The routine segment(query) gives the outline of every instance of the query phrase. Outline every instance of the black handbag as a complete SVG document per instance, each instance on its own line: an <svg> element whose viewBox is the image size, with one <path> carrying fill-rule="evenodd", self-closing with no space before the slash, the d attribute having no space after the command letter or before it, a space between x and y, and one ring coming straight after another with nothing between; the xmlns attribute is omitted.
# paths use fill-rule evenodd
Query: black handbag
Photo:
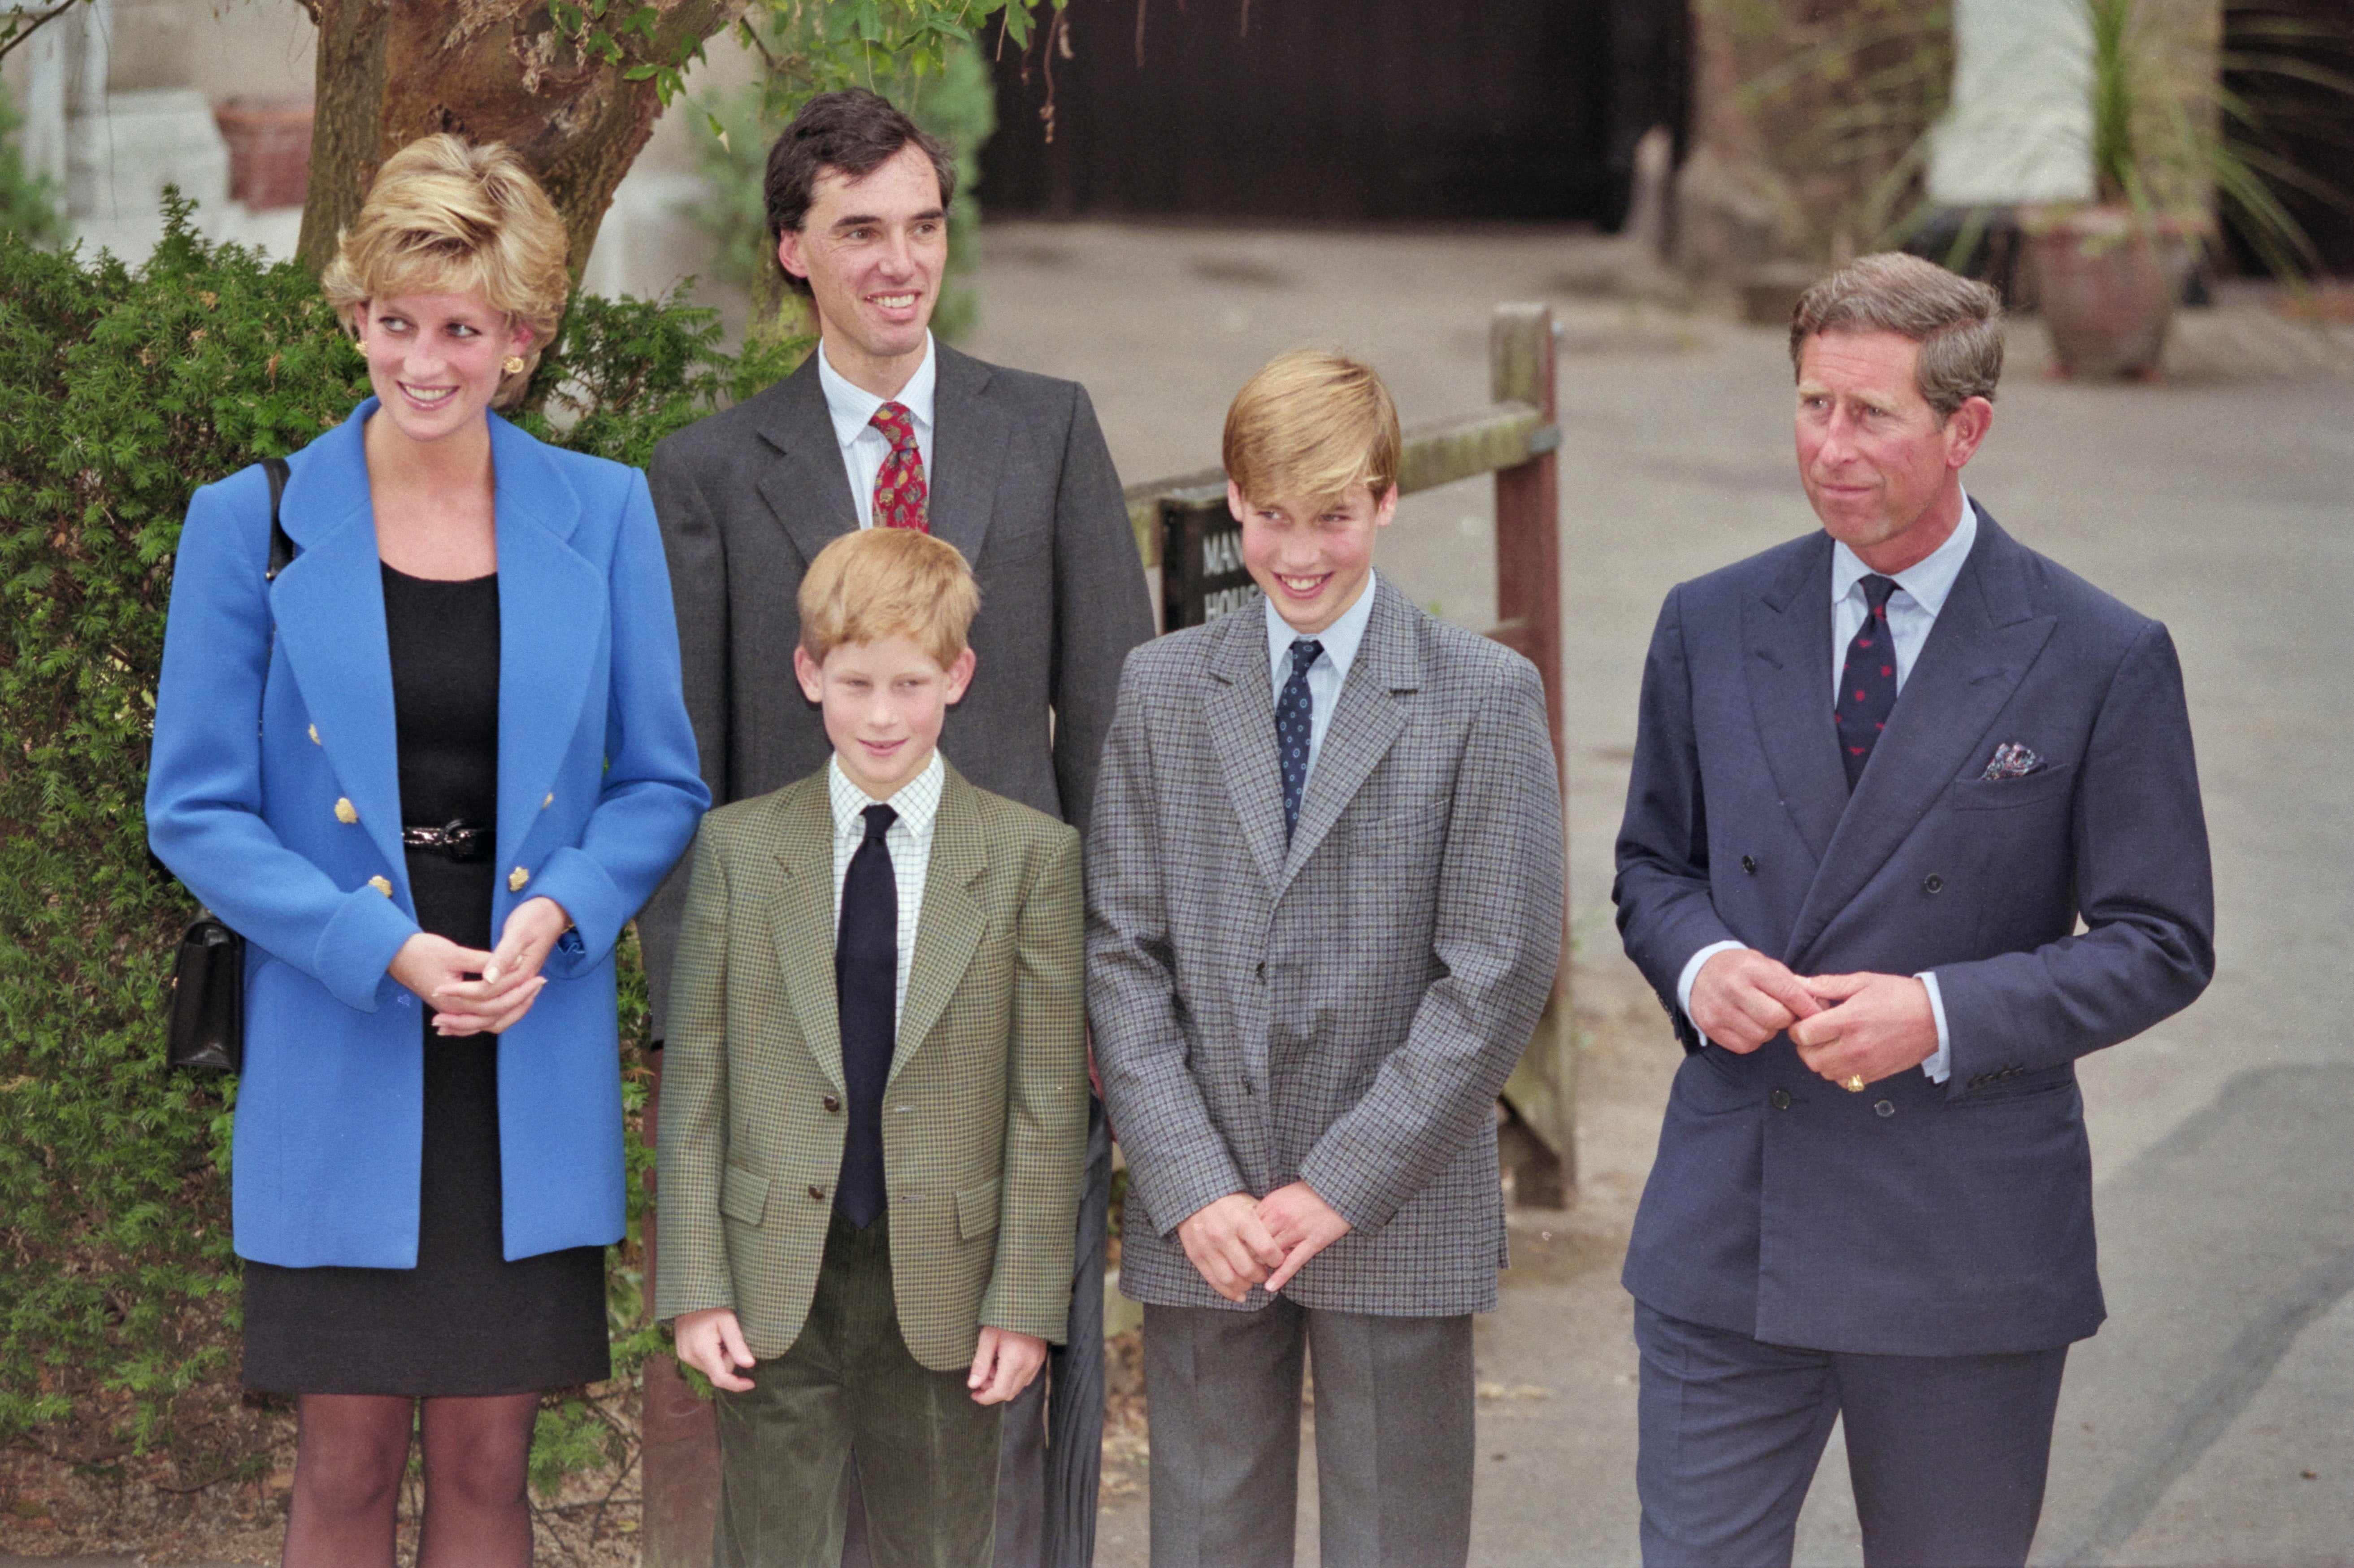
<svg viewBox="0 0 2354 1568"><path fill-rule="evenodd" d="M166 1044L167 1065L172 1067L235 1073L242 1071L246 940L207 908L200 907L180 938L173 964L171 1012ZM297 553L279 519L279 505L289 471L283 459L263 459L270 489L270 538L265 582L271 582Z"/></svg>
<svg viewBox="0 0 2354 1568"><path fill-rule="evenodd" d="M167 1042L167 1063L171 1067L237 1073L242 1070L246 940L207 909L200 909L180 938L174 965L172 1007Z"/></svg>

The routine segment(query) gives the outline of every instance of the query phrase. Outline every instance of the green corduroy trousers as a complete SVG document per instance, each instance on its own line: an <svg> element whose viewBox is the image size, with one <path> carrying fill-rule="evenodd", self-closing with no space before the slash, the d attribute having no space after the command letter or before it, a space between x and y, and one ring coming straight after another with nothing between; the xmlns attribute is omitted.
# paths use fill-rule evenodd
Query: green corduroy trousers
<svg viewBox="0 0 2354 1568"><path fill-rule="evenodd" d="M716 1394L722 1481L714 1546L716 1568L839 1568L846 1524L844 1467L854 1462L866 1509L868 1543L875 1568L988 1568L992 1555L1002 1408L974 1404L963 1371L932 1372L914 1359L901 1335L895 1305L886 1213L862 1233L837 1213L832 1218L811 1310L799 1338L784 1355L755 1363L750 1392Z"/></svg>

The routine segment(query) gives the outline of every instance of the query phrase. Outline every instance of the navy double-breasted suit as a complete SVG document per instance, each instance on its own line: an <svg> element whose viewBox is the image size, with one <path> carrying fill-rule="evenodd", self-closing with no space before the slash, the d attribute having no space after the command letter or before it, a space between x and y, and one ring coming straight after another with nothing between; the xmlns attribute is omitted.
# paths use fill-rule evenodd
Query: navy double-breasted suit
<svg viewBox="0 0 2354 1568"><path fill-rule="evenodd" d="M414 1266L418 1239L423 1054L422 1004L386 972L417 927L402 846L394 705L379 559L361 437L376 399L292 458L280 517L299 554L268 583L269 504L265 474L255 466L196 492L179 546L158 697L146 815L154 850L195 894L248 938L246 1055L236 1115L232 1199L239 1255L280 1266ZM497 1039L504 1252L509 1258L620 1239L625 1216L612 945L683 850L708 800L680 691L678 648L664 558L642 474L618 464L547 447L491 416L501 620L494 932L525 898L551 896L575 922L542 969L549 981L526 1015Z"/></svg>
<svg viewBox="0 0 2354 1568"><path fill-rule="evenodd" d="M1667 599L1650 647L1614 896L1627 949L1661 996L1690 1054L1677 1075L1623 1276L1632 1294L1662 1314L1782 1345L1876 1355L1948 1356L2049 1349L2091 1335L2105 1315L2095 1266L2089 1152L2073 1061L2138 1033L2192 1001L2212 975L2212 899L2207 844L2179 670L2167 630L2011 539L1981 510L1978 535L1850 799L1831 723L1831 538L1819 532L1679 587ZM1852 1095L1809 1072L1785 1034L1746 1056L1702 1044L1676 1004L1680 972L1701 948L1731 938L1783 961L1798 973L1935 973L1950 1035L1951 1075L1942 1086L1910 1069ZM2042 760L2022 778L1983 778L1997 747L2015 742Z"/></svg>

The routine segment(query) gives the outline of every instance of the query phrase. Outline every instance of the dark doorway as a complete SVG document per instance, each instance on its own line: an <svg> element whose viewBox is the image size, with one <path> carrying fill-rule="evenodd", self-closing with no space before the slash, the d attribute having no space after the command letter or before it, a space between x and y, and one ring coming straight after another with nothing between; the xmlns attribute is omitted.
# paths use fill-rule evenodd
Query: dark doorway
<svg viewBox="0 0 2354 1568"><path fill-rule="evenodd" d="M1689 33L1683 0L1071 0L1052 44L1034 39L1026 59L1007 46L995 58L999 129L983 154L981 200L991 216L1194 217L1310 222L1385 222L1479 219L1583 220L1615 228L1627 209L1634 143L1654 123L1683 134ZM1053 141L1042 118L1052 69Z"/></svg>
<svg viewBox="0 0 2354 1568"><path fill-rule="evenodd" d="M2232 132L2327 189L2332 196L2276 176L2266 183L2313 240L2326 273L2354 277L2354 98L2332 84L2354 79L2354 8L2345 0L2253 0L2225 6L2224 23L2225 89L2252 113L2254 124L2234 122ZM2255 251L2236 234L2231 234L2229 248L2241 270L2256 274L2264 270Z"/></svg>

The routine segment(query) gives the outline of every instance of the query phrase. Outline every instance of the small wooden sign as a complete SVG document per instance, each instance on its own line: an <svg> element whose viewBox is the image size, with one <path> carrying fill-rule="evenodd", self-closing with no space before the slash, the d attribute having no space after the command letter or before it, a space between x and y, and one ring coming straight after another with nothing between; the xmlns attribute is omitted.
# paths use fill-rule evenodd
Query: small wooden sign
<svg viewBox="0 0 2354 1568"><path fill-rule="evenodd" d="M1179 491L1161 497L1162 549L1161 554L1165 630L1202 625L1223 615L1250 607L1262 596L1243 564L1241 526L1230 514L1223 484Z"/></svg>

